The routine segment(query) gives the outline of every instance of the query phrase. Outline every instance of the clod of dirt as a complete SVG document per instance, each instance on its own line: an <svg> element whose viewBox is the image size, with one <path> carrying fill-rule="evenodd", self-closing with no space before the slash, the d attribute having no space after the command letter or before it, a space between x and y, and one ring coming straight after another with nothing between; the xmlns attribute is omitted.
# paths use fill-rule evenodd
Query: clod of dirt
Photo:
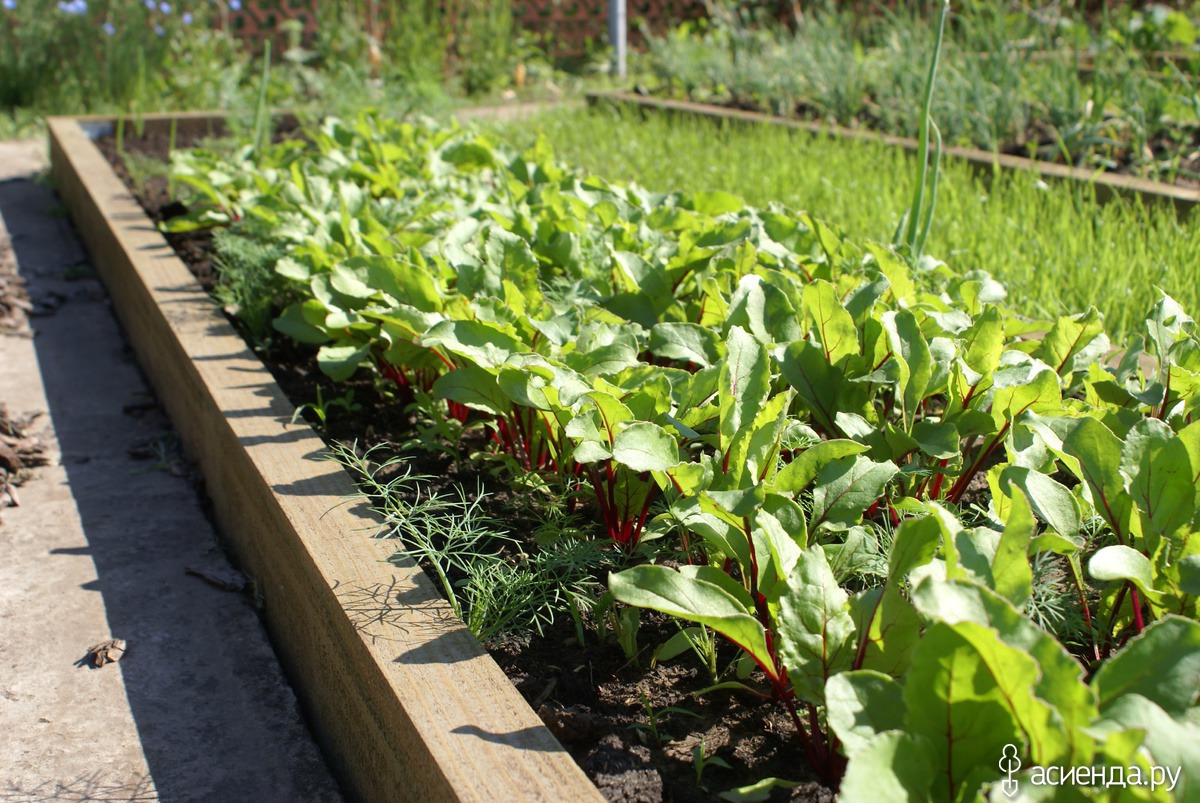
<svg viewBox="0 0 1200 803"><path fill-rule="evenodd" d="M15 268L11 256L11 249L6 238L0 241L0 331L12 334L30 335L27 318L34 309L26 291L24 280L13 272Z"/></svg>
<svg viewBox="0 0 1200 803"><path fill-rule="evenodd" d="M54 291L50 291L34 301L31 308L28 312L29 317L46 317L55 314L67 301L67 297Z"/></svg>
<svg viewBox="0 0 1200 803"><path fill-rule="evenodd" d="M603 796L614 803L657 803L663 800L663 781L658 771L652 768L650 751L644 746L627 746L617 734L608 734L602 738L584 761L583 768L592 778Z"/></svg>
<svg viewBox="0 0 1200 803"><path fill-rule="evenodd" d="M246 578L241 574L233 570L225 570L214 568L197 568L189 567L185 570L188 575L197 577L216 587L229 592L243 592L248 585Z"/></svg>
<svg viewBox="0 0 1200 803"><path fill-rule="evenodd" d="M44 446L39 438L28 434L29 425L41 414L36 413L19 416L10 415L5 405L0 402L0 507L19 507L20 501L15 488L26 480L29 467L45 465L47 461Z"/></svg>
<svg viewBox="0 0 1200 803"><path fill-rule="evenodd" d="M538 715L558 740L566 746L582 746L595 745L608 730L608 723L605 718L580 705L572 705L564 708L552 705L543 705L537 711Z"/></svg>
<svg viewBox="0 0 1200 803"><path fill-rule="evenodd" d="M123 657L126 651L126 642L122 639L112 639L98 643L87 649L87 655L78 663L83 666L89 662L95 668L100 668L109 663L115 663Z"/></svg>
<svg viewBox="0 0 1200 803"><path fill-rule="evenodd" d="M0 468L13 475L24 467L24 464L17 452L13 449L4 441L0 439Z"/></svg>
<svg viewBox="0 0 1200 803"><path fill-rule="evenodd" d="M123 413L132 417L139 418L145 414L158 408L158 401L155 399L148 399L128 403L123 406Z"/></svg>

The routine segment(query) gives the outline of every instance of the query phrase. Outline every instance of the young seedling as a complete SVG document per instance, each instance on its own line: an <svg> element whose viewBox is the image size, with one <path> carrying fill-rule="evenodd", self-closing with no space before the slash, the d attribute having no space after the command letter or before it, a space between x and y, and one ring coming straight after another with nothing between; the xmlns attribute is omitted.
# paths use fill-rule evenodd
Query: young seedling
<svg viewBox="0 0 1200 803"><path fill-rule="evenodd" d="M630 728L650 735L656 746L661 748L665 742L673 741L674 737L661 729L662 722L666 717L674 715L701 718L699 714L676 706L668 706L657 710L653 708L647 695L643 691L641 695L642 705L646 715L646 721L631 723Z"/></svg>
<svg viewBox="0 0 1200 803"><path fill-rule="evenodd" d="M702 781L704 771L710 766L720 767L731 770L730 764L719 756L707 756L705 740L701 739L700 743L693 748L693 764L695 772L697 787L703 791L709 791Z"/></svg>

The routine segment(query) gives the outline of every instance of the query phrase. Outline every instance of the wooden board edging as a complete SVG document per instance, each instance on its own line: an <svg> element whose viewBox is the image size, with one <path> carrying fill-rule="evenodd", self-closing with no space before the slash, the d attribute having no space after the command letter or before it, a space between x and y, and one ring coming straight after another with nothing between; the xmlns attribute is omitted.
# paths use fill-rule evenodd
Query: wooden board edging
<svg viewBox="0 0 1200 803"><path fill-rule="evenodd" d="M1104 202L1115 196L1140 199L1148 203L1171 203L1182 218L1200 203L1200 189L1188 188L1123 174L1092 170L1005 154L994 153L971 148L949 146L942 149L943 156L965 162L978 172L990 174L998 169L1033 172L1048 180L1075 182L1094 186L1098 200ZM616 90L612 91L593 91L586 93L587 102L593 106L601 103L638 108L645 111L690 115L714 119L780 126L841 139L882 143L915 152L919 143L913 139L889 135L867 129L853 129L700 103L652 97Z"/></svg>
<svg viewBox="0 0 1200 803"><path fill-rule="evenodd" d="M388 562L395 549L386 541L369 538L379 522L361 507L346 504L355 487L341 467L321 459L325 444L304 424L290 424L293 408L266 370L204 293L74 118L49 118L52 174L143 368L175 424L190 455L201 466L219 527L243 569L252 577L274 645L347 797L360 800L498 800L599 801L602 797L416 566ZM189 123L205 124L205 115L189 115Z"/></svg>

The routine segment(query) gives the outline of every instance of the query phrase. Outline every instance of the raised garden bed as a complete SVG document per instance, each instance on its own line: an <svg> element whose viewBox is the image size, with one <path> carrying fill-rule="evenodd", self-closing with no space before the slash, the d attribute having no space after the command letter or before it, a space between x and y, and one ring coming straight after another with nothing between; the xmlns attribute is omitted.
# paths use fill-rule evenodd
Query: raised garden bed
<svg viewBox="0 0 1200 803"><path fill-rule="evenodd" d="M353 127L329 120L303 149L293 143L182 155L177 175L200 189L174 231L216 221L256 243L294 245L269 264L285 306L275 328L315 346L325 374L342 383L360 371L426 395L431 420L479 423L522 483L557 471L561 491L603 519L606 549L654 560L610 575L611 597L628 606L696 623L738 647L748 684L720 683L778 703L783 719L766 729L800 741L811 767L848 797L962 798L999 781L990 758L1013 744L1026 764L1133 760L1123 737L1091 748L1096 728L1193 715L1198 666L1181 656L1179 681L1165 685L1146 671L1170 641L1189 657L1200 649L1193 605L1200 555L1193 555L1197 385L1191 340L1192 321L1166 296L1150 312L1158 379L1139 369L1137 344L1110 372L1095 363L1111 346L1095 311L1052 322L1021 322L997 302L1003 290L982 273L913 277L923 238L908 239L905 253L872 243L861 251L809 217L777 207L763 213L724 193L654 195L571 173L540 151L505 153L469 132L443 131L365 116ZM934 682L947 666L983 666L970 689ZM1150 754L1171 761L1171 730L1156 726L1143 731ZM1163 516L1155 488L1173 475L1181 509ZM572 716L554 725L565 738L596 727L593 719ZM1078 747L1055 740L1064 725L1092 728ZM656 491L664 501L650 537L638 544ZM973 761L961 754L961 728L973 728ZM1025 700L1044 700L1047 716L1027 717ZM707 751L702 738L695 745L697 787ZM212 349L202 346L194 372L205 374ZM645 726L660 741L649 702ZM287 220L311 220L298 237ZM369 195L348 179L370 177ZM991 699L984 727L977 700ZM563 216L563 197L581 202ZM416 211L395 205L419 197ZM1129 529L1136 508L1143 530Z"/></svg>
<svg viewBox="0 0 1200 803"><path fill-rule="evenodd" d="M416 566L389 563L394 545L367 537L378 522L360 508L342 504L356 490L343 470L320 458L325 446L306 424L291 424L293 408L269 374L170 248L88 136L112 130L113 120L101 118L49 119L53 175L143 367L203 474L218 522L239 562L253 579L275 645L345 791L354 799L599 800L599 793ZM177 134L215 131L221 120L209 115L176 115ZM144 117L145 128L166 133L170 117Z"/></svg>
<svg viewBox="0 0 1200 803"><path fill-rule="evenodd" d="M1084 183L1094 186L1098 200L1104 201L1114 197L1138 198L1147 203L1170 203L1182 217L1200 202L1200 190L1123 174L1092 170L1022 157L956 146L948 146L943 149L944 157L963 161L984 175L999 169L1033 172L1048 180ZM913 151L918 149L917 140L860 129L853 129L717 105L654 97L616 90L589 92L586 97L590 104L609 104L650 113L685 115L703 119L781 126L842 139L875 141Z"/></svg>

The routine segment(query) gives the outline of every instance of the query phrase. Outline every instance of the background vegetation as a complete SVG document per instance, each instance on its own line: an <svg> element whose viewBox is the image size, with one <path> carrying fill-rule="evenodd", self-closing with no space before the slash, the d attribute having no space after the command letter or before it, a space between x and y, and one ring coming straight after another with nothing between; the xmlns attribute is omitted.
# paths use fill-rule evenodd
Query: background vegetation
<svg viewBox="0 0 1200 803"><path fill-rule="evenodd" d="M1030 317L1049 317L1094 306L1102 311L1111 332L1120 335L1136 329L1161 288L1192 309L1200 306L1200 290L1195 281L1195 244L1200 233L1200 213L1180 220L1172 207L1125 201L1101 204L1091 189L1067 184L1046 184L1033 175L1005 172L994 177L980 176L961 163L944 162L939 187L938 210L926 251L946 261L958 273L984 268L1009 286L1011 307ZM757 205L778 202L805 209L843 229L853 239L889 239L910 199L915 159L897 149L870 142L849 142L767 126L717 125L668 118L625 116L611 109L561 111L539 118L536 135L523 123L501 126L498 135L526 145L542 136L565 161L615 180L634 180L656 190L676 189L691 192L719 189L734 193Z"/></svg>

